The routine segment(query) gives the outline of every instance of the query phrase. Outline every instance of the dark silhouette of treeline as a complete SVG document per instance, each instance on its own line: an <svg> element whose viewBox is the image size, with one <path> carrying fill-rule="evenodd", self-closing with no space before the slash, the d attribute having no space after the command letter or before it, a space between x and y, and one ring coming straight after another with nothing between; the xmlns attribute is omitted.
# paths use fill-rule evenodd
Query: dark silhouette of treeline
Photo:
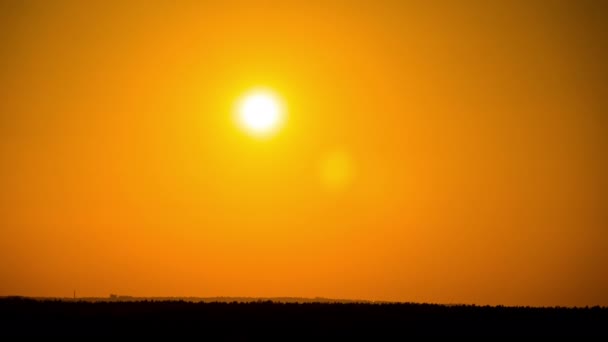
<svg viewBox="0 0 608 342"><path fill-rule="evenodd" d="M392 339L425 336L608 336L608 308L547 308L459 305L412 304L324 303L281 303L265 301L243 303L239 302L194 303L183 301L96 302L53 300L36 300L24 298L2 298L0 302L0 336L21 336L36 335L40 336L75 335L85 337L102 336L165 337L192 336L216 340L269 339L293 340L332 339Z"/></svg>

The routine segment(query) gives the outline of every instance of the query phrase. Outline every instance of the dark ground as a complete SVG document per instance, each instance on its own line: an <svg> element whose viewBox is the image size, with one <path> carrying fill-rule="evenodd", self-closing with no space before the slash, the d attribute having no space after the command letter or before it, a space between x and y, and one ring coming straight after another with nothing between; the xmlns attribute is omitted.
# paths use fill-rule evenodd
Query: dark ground
<svg viewBox="0 0 608 342"><path fill-rule="evenodd" d="M173 337L188 335L212 339L240 340L253 338L290 340L299 339L354 339L403 338L419 336L454 336L463 335L504 336L608 336L608 308L534 308L512 307L452 306L424 304L376 304L280 303L264 302L242 303L194 303L179 301L99 302L47 300L36 300L20 298L0 298L0 337L20 335L76 335L85 337L99 335Z"/></svg>

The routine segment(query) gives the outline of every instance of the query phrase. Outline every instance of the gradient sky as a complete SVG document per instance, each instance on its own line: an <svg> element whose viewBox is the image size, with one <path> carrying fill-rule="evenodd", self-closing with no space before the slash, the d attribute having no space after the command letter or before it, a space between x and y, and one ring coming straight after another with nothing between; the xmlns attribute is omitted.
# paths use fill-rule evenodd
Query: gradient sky
<svg viewBox="0 0 608 342"><path fill-rule="evenodd" d="M112 293L141 296L296 296L428 302L521 305L608 305L608 10L600 1L254 1L0 1L0 295L61 296L106 296ZM250 89L262 86L274 90L286 103L287 119L281 131L270 139L258 139L244 133L233 120L234 103Z"/></svg>

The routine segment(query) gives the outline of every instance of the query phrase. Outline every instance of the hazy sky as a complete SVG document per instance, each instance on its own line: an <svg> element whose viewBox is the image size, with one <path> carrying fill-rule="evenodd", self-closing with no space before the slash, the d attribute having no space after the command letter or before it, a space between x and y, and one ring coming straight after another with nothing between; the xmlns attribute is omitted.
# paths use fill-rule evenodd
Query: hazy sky
<svg viewBox="0 0 608 342"><path fill-rule="evenodd" d="M254 1L0 1L0 295L57 296L106 296L111 293L145 296L296 296L432 302L522 305L608 305L608 11L601 1ZM262 86L274 90L285 102L287 116L283 128L272 138L260 139L244 133L233 120L235 104L248 90Z"/></svg>

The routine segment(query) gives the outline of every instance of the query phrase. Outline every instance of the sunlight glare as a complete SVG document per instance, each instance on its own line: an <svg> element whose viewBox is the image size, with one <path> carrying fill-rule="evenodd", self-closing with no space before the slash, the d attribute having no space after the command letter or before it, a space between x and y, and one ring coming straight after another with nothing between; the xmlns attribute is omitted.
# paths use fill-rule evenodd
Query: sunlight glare
<svg viewBox="0 0 608 342"><path fill-rule="evenodd" d="M276 132L282 124L284 119L284 107L279 97L272 92L267 90L255 90L245 95L238 104L237 111L237 120L239 124L246 132L259 137L268 136Z"/></svg>

